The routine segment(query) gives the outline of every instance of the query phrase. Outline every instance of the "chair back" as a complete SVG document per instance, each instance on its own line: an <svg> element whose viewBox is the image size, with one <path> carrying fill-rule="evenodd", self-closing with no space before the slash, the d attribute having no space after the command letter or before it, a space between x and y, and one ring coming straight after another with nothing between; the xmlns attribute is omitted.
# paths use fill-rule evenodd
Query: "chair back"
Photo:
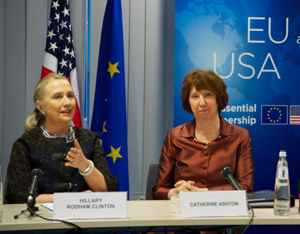
<svg viewBox="0 0 300 234"><path fill-rule="evenodd" d="M152 193L152 189L156 183L157 181L157 177L159 164L150 164L149 167L148 175L147 180L146 192L145 199L148 200L153 200Z"/></svg>

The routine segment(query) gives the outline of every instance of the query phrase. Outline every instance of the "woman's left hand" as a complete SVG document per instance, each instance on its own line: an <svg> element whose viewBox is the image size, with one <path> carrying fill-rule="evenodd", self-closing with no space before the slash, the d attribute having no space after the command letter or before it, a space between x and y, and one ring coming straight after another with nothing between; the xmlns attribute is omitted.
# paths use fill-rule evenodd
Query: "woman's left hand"
<svg viewBox="0 0 300 234"><path fill-rule="evenodd" d="M176 183L175 183L174 187L180 189L180 191L208 191L208 189L206 188L199 188L195 186L194 187L195 183L194 181L189 181L181 180Z"/></svg>
<svg viewBox="0 0 300 234"><path fill-rule="evenodd" d="M194 187L195 182L193 181L189 181L182 180L178 181L177 183L175 183L174 187L179 189L181 191L195 191L194 189L195 185Z"/></svg>
<svg viewBox="0 0 300 234"><path fill-rule="evenodd" d="M70 166L74 168L78 168L80 171L84 171L89 165L89 163L85 156L84 155L78 142L76 138L74 141L74 143L75 147L72 147L68 153L67 157L65 158L70 161L64 164L67 166Z"/></svg>

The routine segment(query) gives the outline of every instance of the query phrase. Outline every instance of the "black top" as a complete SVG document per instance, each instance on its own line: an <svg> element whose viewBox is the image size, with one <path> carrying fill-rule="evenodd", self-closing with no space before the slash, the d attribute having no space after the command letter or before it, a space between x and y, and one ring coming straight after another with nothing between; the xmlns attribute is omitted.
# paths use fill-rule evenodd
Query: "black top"
<svg viewBox="0 0 300 234"><path fill-rule="evenodd" d="M83 176L80 175L77 168L67 167L64 165L66 161L60 160L57 155L67 154L71 147L74 147L74 142L66 143L66 138L46 138L39 126L28 132L23 134L14 144L12 150L7 173L7 183L6 198L8 203L26 203L28 195L28 191L31 181L31 171L36 168L43 170L43 175L38 184L37 195L42 194L52 194L55 192L76 192L88 190L90 189ZM112 191L116 190L119 184L117 180L111 173L109 169L101 146L98 138L96 134L88 130L74 127L75 137L77 139L86 158L92 160L95 166L104 176L107 186L108 191Z"/></svg>

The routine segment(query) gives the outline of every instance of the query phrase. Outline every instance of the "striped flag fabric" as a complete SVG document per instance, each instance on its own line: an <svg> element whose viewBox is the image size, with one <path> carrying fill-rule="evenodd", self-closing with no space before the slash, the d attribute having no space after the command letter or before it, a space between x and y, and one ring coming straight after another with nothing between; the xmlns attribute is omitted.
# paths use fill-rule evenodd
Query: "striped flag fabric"
<svg viewBox="0 0 300 234"><path fill-rule="evenodd" d="M77 74L76 66L75 53L73 43L71 21L70 15L69 0L52 0L48 25L45 52L42 70L41 79L48 75L50 73L56 73L66 77L70 82L75 94L76 101L76 105L75 114L73 120L73 124L77 127L82 127L81 123L80 102Z"/></svg>
<svg viewBox="0 0 300 234"><path fill-rule="evenodd" d="M102 29L100 48L98 61L98 65L93 114L91 126L91 130L97 133L102 142L103 150L107 160L108 165L113 175L118 179L119 183L118 191L127 191L129 197L129 184L128 161L127 128L126 105L125 73L124 64L123 26L122 21L122 7L121 0L108 0L105 12Z"/></svg>
<svg viewBox="0 0 300 234"><path fill-rule="evenodd" d="M290 125L295 125L300 124L300 105L290 105Z"/></svg>

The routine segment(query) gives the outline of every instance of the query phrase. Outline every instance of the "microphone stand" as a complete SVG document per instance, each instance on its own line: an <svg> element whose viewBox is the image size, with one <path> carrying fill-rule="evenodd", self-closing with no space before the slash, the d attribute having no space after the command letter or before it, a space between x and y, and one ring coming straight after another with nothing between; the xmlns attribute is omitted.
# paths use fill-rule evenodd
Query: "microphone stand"
<svg viewBox="0 0 300 234"><path fill-rule="evenodd" d="M39 208L35 206L36 202L35 198L36 196L37 195L32 196L31 194L28 198L27 203L27 209L30 213L30 216L34 216L35 212L39 210Z"/></svg>
<svg viewBox="0 0 300 234"><path fill-rule="evenodd" d="M232 172L230 168L228 167L224 167L221 172L222 176L229 181L229 182L231 186L234 190L239 190L237 191L241 190L241 187L240 186L235 179L232 174ZM248 202L247 199L246 199L248 210L252 209L252 208Z"/></svg>
<svg viewBox="0 0 300 234"><path fill-rule="evenodd" d="M20 213L14 216L14 219L18 219L20 215L26 212L27 210L30 214L30 216L34 216L35 214L39 209L36 205L35 207L36 201L35 199L36 195L36 190L34 194L35 195L29 195L27 201L27 207L26 209L21 211Z"/></svg>

